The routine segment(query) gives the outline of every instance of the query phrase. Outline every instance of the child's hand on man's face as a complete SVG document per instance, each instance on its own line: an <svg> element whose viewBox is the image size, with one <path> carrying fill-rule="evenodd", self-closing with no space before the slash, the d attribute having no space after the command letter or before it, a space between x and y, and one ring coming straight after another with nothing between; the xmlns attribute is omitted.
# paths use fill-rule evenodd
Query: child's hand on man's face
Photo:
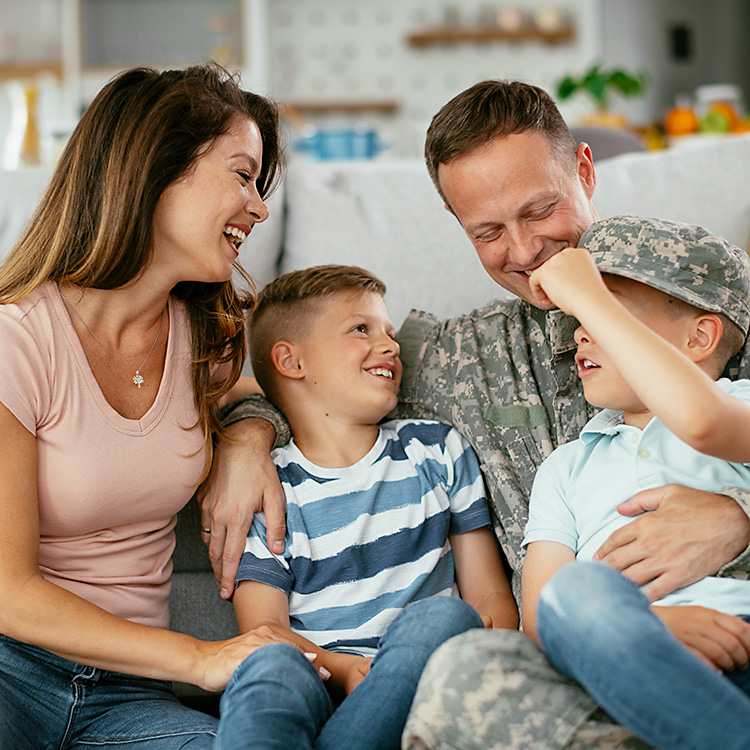
<svg viewBox="0 0 750 750"><path fill-rule="evenodd" d="M586 249L569 247L561 251L548 260L530 275L530 285L532 293L546 303L550 302L568 314L577 317L576 313L586 301L592 301L599 295L609 293L595 264Z"/></svg>

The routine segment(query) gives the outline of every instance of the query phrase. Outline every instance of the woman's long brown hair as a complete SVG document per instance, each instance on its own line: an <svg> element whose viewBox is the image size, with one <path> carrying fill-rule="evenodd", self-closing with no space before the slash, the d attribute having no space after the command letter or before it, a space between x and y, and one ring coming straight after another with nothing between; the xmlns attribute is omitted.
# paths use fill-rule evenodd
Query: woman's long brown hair
<svg viewBox="0 0 750 750"><path fill-rule="evenodd" d="M166 187L187 173L201 154L239 118L250 118L258 125L264 150L257 187L262 198L271 192L280 177L281 165L277 106L265 98L242 90L235 78L218 65L210 64L163 72L141 67L122 73L103 88L84 113L63 152L41 202L10 254L0 266L0 304L16 302L47 281L101 289L116 289L136 279L149 265L152 251L152 228L155 206ZM246 356L245 312L254 306L255 286L240 264L234 265L247 287L239 291L232 280L220 283L182 282L172 292L187 305L192 331L194 396L200 425L207 451L206 476L212 459L212 429L221 434L217 401L236 383ZM215 381L215 366L221 363L231 363L228 374Z"/></svg>

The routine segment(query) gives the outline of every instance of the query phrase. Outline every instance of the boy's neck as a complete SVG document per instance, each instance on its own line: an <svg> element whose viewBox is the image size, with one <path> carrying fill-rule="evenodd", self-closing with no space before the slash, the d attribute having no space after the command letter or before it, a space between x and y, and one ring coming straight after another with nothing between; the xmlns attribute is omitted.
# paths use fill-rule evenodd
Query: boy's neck
<svg viewBox="0 0 750 750"><path fill-rule="evenodd" d="M654 416L651 412L644 409L643 411L635 412L623 412L623 420L624 424L635 427L641 430L644 429Z"/></svg>
<svg viewBox="0 0 750 750"><path fill-rule="evenodd" d="M354 465L368 454L377 441L379 430L377 425L362 425L348 424L332 421L323 421L317 424L310 424L305 420L289 419L290 425L295 443L304 456L315 465L326 468L342 468Z"/></svg>

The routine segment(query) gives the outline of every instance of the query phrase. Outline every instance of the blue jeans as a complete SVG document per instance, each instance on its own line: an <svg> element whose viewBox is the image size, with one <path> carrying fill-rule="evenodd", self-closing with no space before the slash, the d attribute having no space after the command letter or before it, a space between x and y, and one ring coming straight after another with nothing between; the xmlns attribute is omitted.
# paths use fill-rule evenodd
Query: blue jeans
<svg viewBox="0 0 750 750"><path fill-rule="evenodd" d="M218 720L180 705L169 683L104 671L72 662L43 650L0 635L0 749L10 750L87 748L121 746L130 750L176 750L181 747L193 750L210 750L213 746Z"/></svg>
<svg viewBox="0 0 750 750"><path fill-rule="evenodd" d="M481 619L472 607L458 598L441 596L419 601L410 605L398 615L380 640L378 651L365 678L335 710L332 702L316 670L298 649L283 643L264 646L247 658L234 673L221 700L221 718L215 750L238 750L243 747L258 750L302 750L309 747L318 750L398 750L402 732L420 676L429 657L438 646L451 637L470 629L483 627Z"/></svg>
<svg viewBox="0 0 750 750"><path fill-rule="evenodd" d="M537 613L537 632L547 656L558 670L580 683L610 716L647 742L663 750L746 750L750 743L750 669L721 674L714 671L679 642L651 610L647 599L635 584L605 564L593 562L574 562L561 569L541 591Z"/></svg>

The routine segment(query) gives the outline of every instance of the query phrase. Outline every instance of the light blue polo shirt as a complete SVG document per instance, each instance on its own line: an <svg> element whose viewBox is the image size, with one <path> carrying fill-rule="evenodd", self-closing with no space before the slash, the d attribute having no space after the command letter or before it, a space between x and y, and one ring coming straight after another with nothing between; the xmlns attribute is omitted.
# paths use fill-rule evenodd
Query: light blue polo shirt
<svg viewBox="0 0 750 750"><path fill-rule="evenodd" d="M593 417L582 430L579 439L558 447L541 465L534 480L523 546L536 541L554 541L574 549L578 560L589 560L611 533L633 520L617 513L616 506L643 490L675 483L712 492L719 492L726 486L750 488L750 464L733 463L700 453L675 436L658 419L653 418L643 430L623 424L621 411L605 409ZM750 582L728 578L708 577L699 582L674 592L657 603L664 605L700 605L734 615L750 615ZM722 390L746 402L750 402L750 380L733 381L722 379L716 382Z"/></svg>

